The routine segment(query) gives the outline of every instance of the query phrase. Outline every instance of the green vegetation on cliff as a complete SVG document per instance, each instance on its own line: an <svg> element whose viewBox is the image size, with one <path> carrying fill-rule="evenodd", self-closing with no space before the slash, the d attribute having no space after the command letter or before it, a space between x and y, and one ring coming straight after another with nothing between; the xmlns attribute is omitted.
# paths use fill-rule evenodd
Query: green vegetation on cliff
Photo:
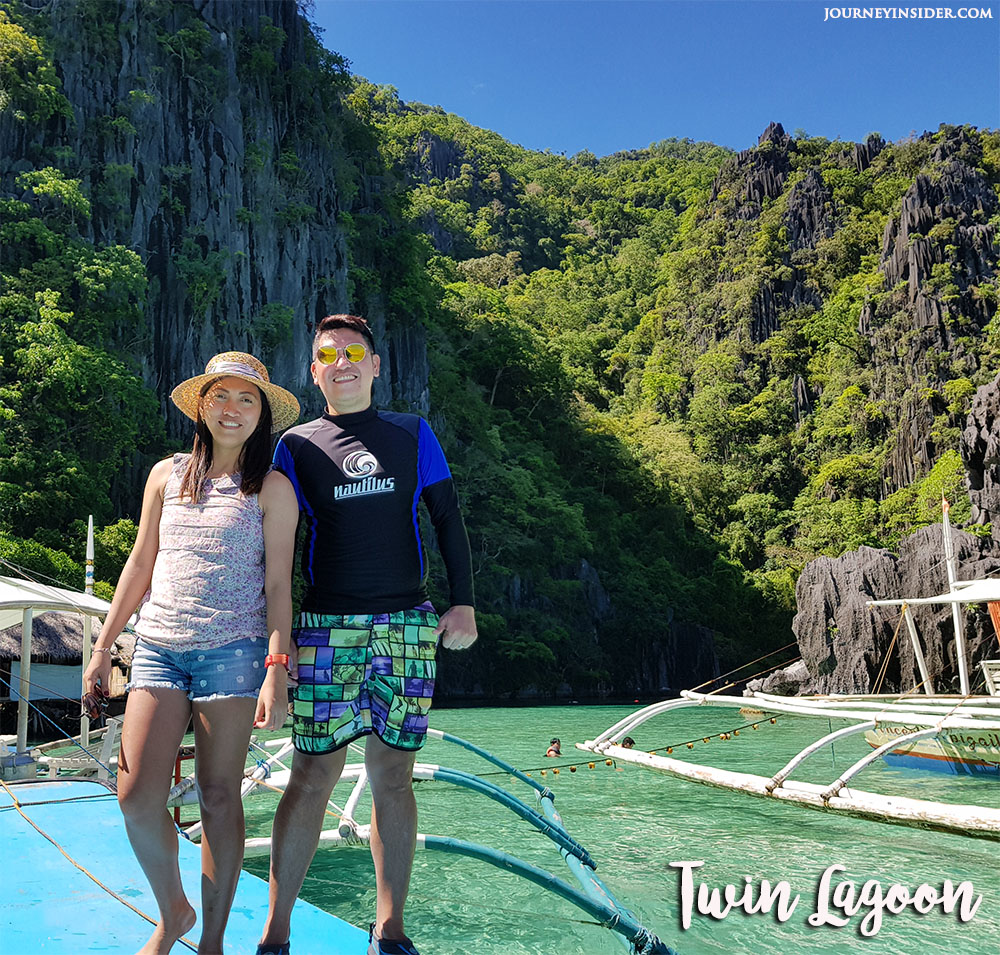
<svg viewBox="0 0 1000 955"><path fill-rule="evenodd" d="M257 125L240 130L244 190L234 214L234 232L292 244L300 230L334 218L348 245L343 274L303 274L303 300L339 300L427 343L431 413L460 485L473 545L483 640L465 660L448 662L454 686L494 693L569 685L575 694L652 692L712 675L711 632L723 668L788 642L795 580L806 560L863 545L888 546L932 520L942 492L953 497L953 518L968 520L957 437L976 386L993 377L997 352L995 251L1000 175L1000 134L952 125L908 142L848 144L769 128L758 146L737 155L712 144L673 139L604 158L531 152L436 108L401 102L394 90L349 77L343 59L324 50L303 22L294 57L289 32L264 17L233 36L241 96L270 96L282 123L280 137ZM125 142L157 94L141 84L108 109L103 127L81 131L82 155L67 149L71 115L38 20L11 4L12 16L0 15L0 132L35 129L40 143L0 169L0 419L0 556L78 584L65 542L88 510L102 523L98 574L113 581L129 544L121 484L138 482L142 457L170 450L148 368L139 367L154 305L167 291L124 238L138 173L125 152L101 162L106 144ZM191 326L219 314L221 297L248 258L243 246L214 247L190 212L192 165L163 167L157 215ZM208 128L226 56L193 10L151 3L143 34L181 79L194 130ZM233 331L274 357L289 349L296 311L272 299L247 311ZM93 22L91 47L119 56L113 28ZM320 208L317 169L336 176L336 206Z"/></svg>

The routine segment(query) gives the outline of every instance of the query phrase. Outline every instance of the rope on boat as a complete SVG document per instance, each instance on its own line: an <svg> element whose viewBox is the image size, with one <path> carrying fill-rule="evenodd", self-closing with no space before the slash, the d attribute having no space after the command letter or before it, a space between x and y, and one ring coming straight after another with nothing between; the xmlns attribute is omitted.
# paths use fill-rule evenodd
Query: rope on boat
<svg viewBox="0 0 1000 955"><path fill-rule="evenodd" d="M899 633L909 606L905 602L901 608L899 618L891 641L885 653L882 664L876 678L873 691L874 694L878 694L884 681L888 668L892 652L897 640Z"/></svg>
<svg viewBox="0 0 1000 955"><path fill-rule="evenodd" d="M710 679L697 686L693 687L691 691L696 691L718 680L723 680L744 669L755 664L768 657L798 645L796 640L782 647L764 654L756 659L741 665L716 677ZM749 677L740 678L740 680L748 680L759 674L755 674ZM769 672L775 668L771 667L759 673Z"/></svg>
<svg viewBox="0 0 1000 955"><path fill-rule="evenodd" d="M110 791L107 793L100 793L83 796L77 796L46 800L35 800L28 804L31 806L54 805L103 800L107 799L115 795ZM8 805L6 806L0 806L0 813L17 809L18 805Z"/></svg>
<svg viewBox="0 0 1000 955"><path fill-rule="evenodd" d="M158 919L152 917L134 905L113 889L100 880L97 876L76 860L51 836L30 818L24 811L17 797L5 781L0 778L0 785L12 800L13 806L25 821L60 852L72 865L117 901L154 926L158 925ZM184 937L177 940L194 953L198 951L197 946Z"/></svg>
<svg viewBox="0 0 1000 955"><path fill-rule="evenodd" d="M558 775L560 770L567 769L572 773L576 773L580 765L578 762L565 762L561 763L550 763L543 765L519 770L531 780L530 774L534 772L539 772L544 777L548 771ZM474 774L479 778L483 778L491 776L502 775L511 776L511 772L500 770ZM595 762L592 761L587 764L588 769L595 769Z"/></svg>

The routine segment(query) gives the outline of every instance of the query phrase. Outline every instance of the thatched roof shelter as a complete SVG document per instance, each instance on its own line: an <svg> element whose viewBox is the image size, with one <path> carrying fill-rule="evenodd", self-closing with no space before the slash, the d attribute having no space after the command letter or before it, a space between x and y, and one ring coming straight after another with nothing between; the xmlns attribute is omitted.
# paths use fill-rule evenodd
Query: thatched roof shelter
<svg viewBox="0 0 1000 955"><path fill-rule="evenodd" d="M84 620L80 614L70 612L46 611L33 618L32 631L31 658L33 662L61 664L80 664L82 657ZM0 661L19 660L21 653L21 633L22 627L20 623L0 631ZM112 657L123 666L130 665L136 638L131 634L122 634L116 642ZM92 628L92 637L95 641L101 632L101 623L95 619Z"/></svg>

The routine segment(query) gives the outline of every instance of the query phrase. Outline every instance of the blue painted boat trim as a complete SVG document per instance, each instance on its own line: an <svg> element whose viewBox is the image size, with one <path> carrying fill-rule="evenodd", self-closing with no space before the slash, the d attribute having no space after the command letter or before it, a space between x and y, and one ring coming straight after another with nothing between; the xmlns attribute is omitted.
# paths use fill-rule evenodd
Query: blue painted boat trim
<svg viewBox="0 0 1000 955"><path fill-rule="evenodd" d="M931 756L907 754L898 751L884 754L881 759L888 765L899 768L913 769L950 775L982 776L995 779L1000 778L1000 767L995 764L977 763Z"/></svg>
<svg viewBox="0 0 1000 955"><path fill-rule="evenodd" d="M83 952L133 955L151 935L152 925L116 898L111 891L156 921L156 903L130 847L115 795L97 781L59 779L8 784L10 792L0 787L0 835L4 848L4 863L0 868L0 897L5 899L0 924L0 954L78 955ZM294 908L292 936L295 955L362 955L367 945L367 932L300 900ZM227 952L253 953L267 913L267 883L245 871L240 878L226 934ZM199 921L187 937L196 946L200 931L200 848L182 838L178 849L182 878ZM108 889L101 888L28 823L16 809L11 792L27 817ZM174 952L186 950L178 943Z"/></svg>

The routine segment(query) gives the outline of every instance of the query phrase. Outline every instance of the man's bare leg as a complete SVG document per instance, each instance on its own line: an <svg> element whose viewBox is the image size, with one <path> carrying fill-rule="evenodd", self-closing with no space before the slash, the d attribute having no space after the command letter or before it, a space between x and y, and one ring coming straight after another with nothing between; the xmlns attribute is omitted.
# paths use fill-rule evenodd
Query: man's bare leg
<svg viewBox="0 0 1000 955"><path fill-rule="evenodd" d="M412 787L412 770L416 754L389 747L372 734L367 738L365 759L372 796L372 820L370 846L376 873L377 901L374 933L376 938L405 939L403 912L408 890L416 843L417 809Z"/></svg>
<svg viewBox="0 0 1000 955"><path fill-rule="evenodd" d="M289 782L279 803L272 830L269 889L269 911L262 938L262 944L281 944L289 939L291 912L317 847L329 798L346 762L347 748L343 747L333 753L322 755L306 755L295 751Z"/></svg>

